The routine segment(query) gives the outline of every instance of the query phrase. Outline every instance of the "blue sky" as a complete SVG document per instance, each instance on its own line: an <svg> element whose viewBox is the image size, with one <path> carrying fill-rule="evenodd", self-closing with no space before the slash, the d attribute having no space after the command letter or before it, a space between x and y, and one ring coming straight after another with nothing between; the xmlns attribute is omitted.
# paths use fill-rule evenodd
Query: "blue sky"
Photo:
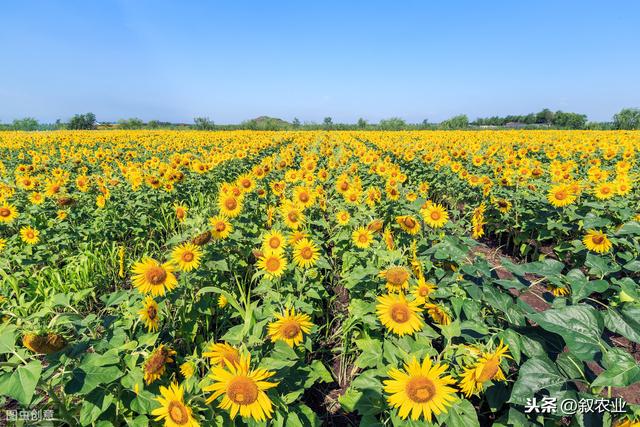
<svg viewBox="0 0 640 427"><path fill-rule="evenodd" d="M59 1L5 0L2 6L0 32L0 121L8 122L17 117L33 116L43 121L65 120L75 113L93 111L102 122L133 117L190 123L195 116L208 116L217 123L233 123L261 115L320 122L326 115L338 122L355 122L360 116L373 122L396 115L410 122L438 121L463 112L471 117L527 113L545 108L586 113L591 120L606 120L623 107L640 107L640 1L435 2L406 0L386 1L159 1L130 0Z"/></svg>

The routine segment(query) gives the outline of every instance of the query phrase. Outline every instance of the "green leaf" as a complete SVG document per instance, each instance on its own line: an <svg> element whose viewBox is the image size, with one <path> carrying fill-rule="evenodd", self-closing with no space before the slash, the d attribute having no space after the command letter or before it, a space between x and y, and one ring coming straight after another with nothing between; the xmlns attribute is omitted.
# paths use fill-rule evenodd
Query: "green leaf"
<svg viewBox="0 0 640 427"><path fill-rule="evenodd" d="M551 391L560 389L566 383L567 379L558 370L555 364L546 357L536 357L528 360L520 366L517 380L514 384L509 402L523 405L538 392L544 389Z"/></svg>
<svg viewBox="0 0 640 427"><path fill-rule="evenodd" d="M459 400L450 407L447 412L446 425L450 427L478 427L480 426L475 408L468 400L464 399Z"/></svg>
<svg viewBox="0 0 640 427"><path fill-rule="evenodd" d="M31 360L28 364L19 366L12 372L3 373L0 377L0 389L4 395L8 396L16 400L24 406L28 406L31 402L42 371L42 366L39 360Z"/></svg>
<svg viewBox="0 0 640 427"><path fill-rule="evenodd" d="M600 374L593 382L590 386L595 387L611 386L616 387L625 387L640 381L640 366L631 355L620 349L613 349L608 351L605 358L607 369Z"/></svg>
<svg viewBox="0 0 640 427"><path fill-rule="evenodd" d="M83 401L80 413L80 423L84 426L89 425L98 419L102 413L106 411L112 403L114 399L113 395L107 394L102 390L94 390L93 392L89 393Z"/></svg>
<svg viewBox="0 0 640 427"><path fill-rule="evenodd" d="M624 224L617 230L615 234L616 236L631 235L640 235L640 223L635 221L631 221L633 222L628 222Z"/></svg>
<svg viewBox="0 0 640 427"><path fill-rule="evenodd" d="M595 356L601 349L601 337L603 330L603 321L601 316L594 308L584 305L578 305L553 309L549 309L541 313L529 314L529 318L540 325L545 330L556 333L562 337L572 353L573 353L582 360L593 360Z"/></svg>
<svg viewBox="0 0 640 427"><path fill-rule="evenodd" d="M585 262L585 266L590 268L589 273L590 274L603 277L608 274L616 272L620 270L620 266L616 264L610 262L607 258L593 254L594 253L588 253Z"/></svg>
<svg viewBox="0 0 640 427"><path fill-rule="evenodd" d="M355 341L356 345L362 352L356 360L355 365L361 368L375 367L381 361L382 347L382 343L378 340L370 338L363 338Z"/></svg>
<svg viewBox="0 0 640 427"><path fill-rule="evenodd" d="M82 368L75 368L72 372L72 378L65 386L65 393L71 393L86 394L91 392L100 385L104 384L108 384L118 379L122 376L122 373L118 367L114 366L85 366Z"/></svg>
<svg viewBox="0 0 640 427"><path fill-rule="evenodd" d="M10 353L14 351L17 334L17 326L10 324L3 324L0 330L0 354Z"/></svg>
<svg viewBox="0 0 640 427"><path fill-rule="evenodd" d="M604 314L604 320L606 328L613 332L617 333L634 342L640 343L640 330L635 328L631 325L614 309L609 307Z"/></svg>

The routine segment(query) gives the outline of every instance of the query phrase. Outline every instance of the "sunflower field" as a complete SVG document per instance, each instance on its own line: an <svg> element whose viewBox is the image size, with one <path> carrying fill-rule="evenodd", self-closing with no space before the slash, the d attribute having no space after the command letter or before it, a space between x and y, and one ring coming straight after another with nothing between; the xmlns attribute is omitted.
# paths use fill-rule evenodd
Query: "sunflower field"
<svg viewBox="0 0 640 427"><path fill-rule="evenodd" d="M383 132L127 131L0 132L0 424L32 425L10 416L28 411L46 414L36 425L170 427L246 425L477 426L638 426L640 414L640 131L419 131Z"/></svg>

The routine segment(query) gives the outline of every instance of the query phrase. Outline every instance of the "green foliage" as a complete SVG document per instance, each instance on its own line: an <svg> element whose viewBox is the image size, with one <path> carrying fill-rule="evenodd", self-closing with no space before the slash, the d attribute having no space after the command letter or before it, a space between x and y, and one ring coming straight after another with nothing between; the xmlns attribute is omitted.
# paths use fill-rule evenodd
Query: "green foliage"
<svg viewBox="0 0 640 427"><path fill-rule="evenodd" d="M35 118L27 117L28 118L18 119L14 120L11 127L13 130L30 131L38 130L39 126L38 122Z"/></svg>
<svg viewBox="0 0 640 427"><path fill-rule="evenodd" d="M458 115L451 118L440 123L440 127L447 130L462 129L466 129L469 125L469 121L467 116L463 114L464 115Z"/></svg>
<svg viewBox="0 0 640 427"><path fill-rule="evenodd" d="M96 116L92 113L88 113L84 114L77 114L72 117L67 125L67 129L78 130L90 130L96 128Z"/></svg>
<svg viewBox="0 0 640 427"><path fill-rule="evenodd" d="M640 129L640 109L632 108L625 108L618 113L614 115L614 126L616 129L627 130L636 129Z"/></svg>
<svg viewBox="0 0 640 427"><path fill-rule="evenodd" d="M215 127L214 122L207 117L195 117L194 120L195 125L194 127L198 130L213 130Z"/></svg>

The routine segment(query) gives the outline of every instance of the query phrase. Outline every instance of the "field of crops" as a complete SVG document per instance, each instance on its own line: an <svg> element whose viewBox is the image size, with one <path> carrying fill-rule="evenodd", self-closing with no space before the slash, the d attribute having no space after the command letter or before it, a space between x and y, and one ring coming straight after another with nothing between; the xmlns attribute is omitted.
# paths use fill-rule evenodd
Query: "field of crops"
<svg viewBox="0 0 640 427"><path fill-rule="evenodd" d="M7 414L33 409L47 415L51 425L90 426L191 426L252 425L297 426L336 425L388 426L561 425L631 425L640 414L640 132L609 131L223 132L171 131L59 131L0 133L0 405Z"/></svg>

